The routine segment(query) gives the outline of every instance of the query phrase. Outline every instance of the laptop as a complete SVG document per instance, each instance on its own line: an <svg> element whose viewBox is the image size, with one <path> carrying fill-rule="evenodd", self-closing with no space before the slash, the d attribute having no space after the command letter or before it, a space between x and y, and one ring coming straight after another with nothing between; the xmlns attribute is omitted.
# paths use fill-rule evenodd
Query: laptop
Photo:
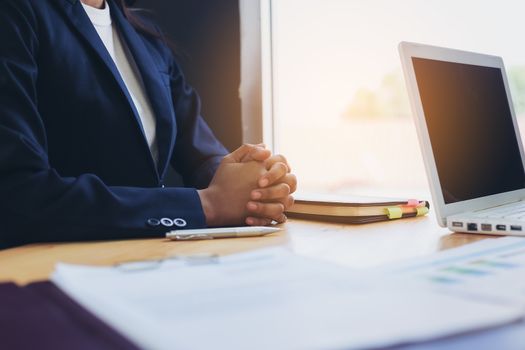
<svg viewBox="0 0 525 350"><path fill-rule="evenodd" d="M434 207L439 224L453 231L486 234L525 236L525 183L524 152L513 106L503 61L500 57L414 43L401 42L399 49L417 131L432 195Z"/></svg>

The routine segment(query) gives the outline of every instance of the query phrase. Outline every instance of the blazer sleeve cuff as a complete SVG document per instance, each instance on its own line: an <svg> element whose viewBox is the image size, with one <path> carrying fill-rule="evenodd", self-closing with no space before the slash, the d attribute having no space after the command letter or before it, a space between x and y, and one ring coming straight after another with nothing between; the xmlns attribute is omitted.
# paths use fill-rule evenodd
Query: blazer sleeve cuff
<svg viewBox="0 0 525 350"><path fill-rule="evenodd" d="M179 229L197 229L206 227L206 220L201 201L196 189L194 188L165 188L163 190L168 192L168 198L165 204L168 204L160 210L159 213L145 219L145 225L149 228L157 228L161 230L167 231Z"/></svg>

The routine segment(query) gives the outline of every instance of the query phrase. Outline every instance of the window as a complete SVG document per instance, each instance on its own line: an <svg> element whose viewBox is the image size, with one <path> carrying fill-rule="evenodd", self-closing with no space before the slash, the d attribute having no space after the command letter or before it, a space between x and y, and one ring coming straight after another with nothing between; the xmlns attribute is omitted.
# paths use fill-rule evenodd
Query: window
<svg viewBox="0 0 525 350"><path fill-rule="evenodd" d="M417 196L428 196L428 186L414 127L397 49L399 41L411 41L503 56L506 66L516 111L521 125L525 114L525 45L521 44L521 26L525 3L519 0L484 1L476 0L406 0L402 1L380 0L369 1L351 0L261 0L261 17L262 37L261 41L263 96L263 128L265 141L273 146L274 150L287 156L300 180L301 190L343 193L412 197Z"/></svg>

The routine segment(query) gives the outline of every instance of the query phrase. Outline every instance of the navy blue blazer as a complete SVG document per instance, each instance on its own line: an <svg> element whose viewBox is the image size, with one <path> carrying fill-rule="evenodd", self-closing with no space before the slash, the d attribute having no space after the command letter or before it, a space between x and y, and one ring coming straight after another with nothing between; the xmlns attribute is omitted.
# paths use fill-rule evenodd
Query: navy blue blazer
<svg viewBox="0 0 525 350"><path fill-rule="evenodd" d="M159 160L156 167L145 139L137 112L114 63L78 0L0 0L0 247L45 241L64 241L156 237L175 227L198 228L205 226L205 219L196 188L206 188L227 151L217 140L200 115L200 101L194 90L186 84L184 77L171 52L162 40L140 34L129 23L116 3L108 1L113 17L137 63L156 117ZM186 188L165 188L163 184L169 166L173 167L182 175Z"/></svg>

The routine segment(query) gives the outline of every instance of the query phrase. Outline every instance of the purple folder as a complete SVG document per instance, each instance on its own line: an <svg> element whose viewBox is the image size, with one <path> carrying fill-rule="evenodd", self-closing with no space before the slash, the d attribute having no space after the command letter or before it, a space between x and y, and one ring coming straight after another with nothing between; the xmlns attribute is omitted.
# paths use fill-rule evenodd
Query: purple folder
<svg viewBox="0 0 525 350"><path fill-rule="evenodd" d="M134 344L75 302L50 282L41 282L22 287L12 284L0 284L0 349L51 349L55 350L68 349L82 350L93 349L101 350L112 349L139 349Z"/></svg>

